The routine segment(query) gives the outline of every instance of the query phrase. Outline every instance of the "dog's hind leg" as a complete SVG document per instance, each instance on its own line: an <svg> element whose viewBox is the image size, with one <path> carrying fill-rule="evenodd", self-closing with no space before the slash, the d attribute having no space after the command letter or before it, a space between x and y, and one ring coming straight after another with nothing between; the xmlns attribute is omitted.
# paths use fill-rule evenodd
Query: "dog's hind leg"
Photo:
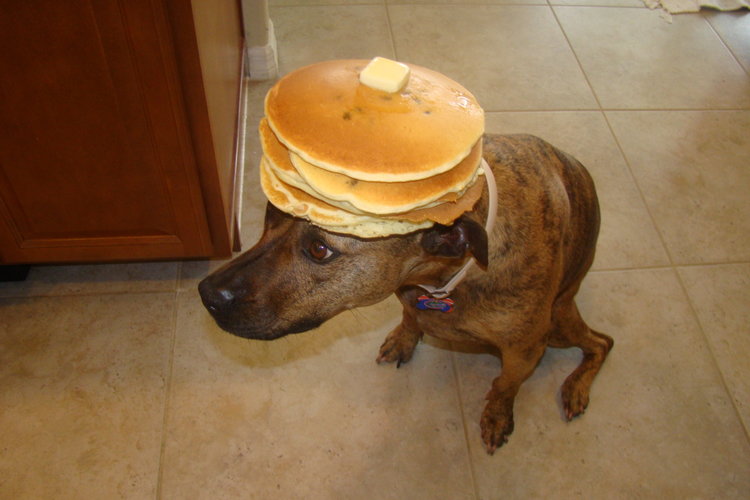
<svg viewBox="0 0 750 500"><path fill-rule="evenodd" d="M556 304L553 316L553 327L549 341L550 347L579 347L583 352L583 358L580 364L566 379L561 388L561 398L565 417L569 420L583 413L588 405L590 389L594 379L613 346L613 339L606 335L595 331L588 327L581 317L575 302L572 297L561 297Z"/></svg>

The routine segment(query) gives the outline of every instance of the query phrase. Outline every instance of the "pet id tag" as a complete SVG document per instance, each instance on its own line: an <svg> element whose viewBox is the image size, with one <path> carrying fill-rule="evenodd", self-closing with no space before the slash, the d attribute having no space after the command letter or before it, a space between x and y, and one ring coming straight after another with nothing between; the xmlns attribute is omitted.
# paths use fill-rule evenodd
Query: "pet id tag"
<svg viewBox="0 0 750 500"><path fill-rule="evenodd" d="M423 295L418 297L416 307L420 310L435 310L443 312L451 312L454 307L454 301L449 298L440 299Z"/></svg>

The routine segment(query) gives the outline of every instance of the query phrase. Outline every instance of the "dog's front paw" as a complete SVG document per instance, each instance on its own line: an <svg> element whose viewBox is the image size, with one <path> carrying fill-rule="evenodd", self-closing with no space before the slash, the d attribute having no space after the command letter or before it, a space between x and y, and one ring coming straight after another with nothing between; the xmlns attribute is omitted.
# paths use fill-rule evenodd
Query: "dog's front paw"
<svg viewBox="0 0 750 500"><path fill-rule="evenodd" d="M507 406L497 401L489 401L486 406L480 421L481 433L487 451L490 455L494 454L495 450L507 442L510 435L513 431L514 425L512 408L507 408Z"/></svg>
<svg viewBox="0 0 750 500"><path fill-rule="evenodd" d="M409 361L412 357L420 336L404 328L403 325L400 325L389 334L380 348L379 354L376 360L379 363L388 363L397 362L397 369L401 364Z"/></svg>

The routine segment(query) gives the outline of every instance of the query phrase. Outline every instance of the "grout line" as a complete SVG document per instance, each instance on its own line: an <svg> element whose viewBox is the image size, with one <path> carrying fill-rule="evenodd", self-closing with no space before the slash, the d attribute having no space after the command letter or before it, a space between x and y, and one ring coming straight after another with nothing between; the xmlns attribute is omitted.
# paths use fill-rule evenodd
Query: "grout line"
<svg viewBox="0 0 750 500"><path fill-rule="evenodd" d="M689 292L678 269L675 266L674 271L678 282L687 300L689 308L693 317L701 332L710 356L717 371L726 394L729 399L738 421L744 431L747 442L750 443L750 423L746 423L736 402L726 378L712 343L702 322Z"/></svg>
<svg viewBox="0 0 750 500"><path fill-rule="evenodd" d="M386 5L386 1L383 0L379 1L373 1L358 3L348 3L341 1L337 2L335 1L325 2L327 1L313 2L315 1L307 2L301 1L297 3L293 3L276 5L269 5L275 9L278 8L289 8L312 7L346 7L369 6L379 6Z"/></svg>
<svg viewBox="0 0 750 500"><path fill-rule="evenodd" d="M550 6L555 7L571 7L582 8L580 7L589 8L618 9L649 9L645 4L639 5L595 5L583 3L550 3Z"/></svg>
<svg viewBox="0 0 750 500"><path fill-rule="evenodd" d="M541 108L517 109L485 109L485 114L494 113L548 113L581 112L744 112L750 110L750 106L746 107L722 108L713 107L701 108L611 108L607 107L591 108L569 108L547 109Z"/></svg>
<svg viewBox="0 0 750 500"><path fill-rule="evenodd" d="M709 267L717 267L733 265L739 265L750 264L750 260L738 260L736 261L708 262L706 263L694 263L676 264L676 268L686 268Z"/></svg>
<svg viewBox="0 0 750 500"><path fill-rule="evenodd" d="M602 114L609 130L624 161L631 179L634 184L650 220L656 232L667 257L670 267L675 267L675 260L667 244L663 233L656 220L648 203L640 183L639 183L631 165L631 162L625 152L620 140L616 134L607 113L603 111Z"/></svg>
<svg viewBox="0 0 750 500"><path fill-rule="evenodd" d="M558 26L566 42L568 47L575 59L580 71L596 102L598 111L602 112L603 107L600 99L586 72L584 67L565 29L558 16L555 6L550 4L548 7Z"/></svg>
<svg viewBox="0 0 750 500"><path fill-rule="evenodd" d="M511 6L534 7L543 7L548 5L547 0L537 0L536 3L532 3L520 1L510 1L501 3L490 1L479 1L468 3L459 0L451 1L442 1L438 2L434 1L427 2L411 1L398 1L386 0L386 5L393 5L438 7L447 6L469 7L478 6Z"/></svg>
<svg viewBox="0 0 750 500"><path fill-rule="evenodd" d="M724 46L729 53L744 72L750 76L750 68L746 68L742 63L739 58L721 34L715 27L709 18L709 14L705 12L700 12L701 16Z"/></svg>
<svg viewBox="0 0 750 500"><path fill-rule="evenodd" d="M587 274L599 274L622 273L628 272L651 271L660 271L673 269L673 266L669 265L653 265L649 266L629 267L615 268L593 269L589 270Z"/></svg>
<svg viewBox="0 0 750 500"><path fill-rule="evenodd" d="M441 2L433 1L429 2L411 1L407 0L401 1L385 0L386 5L405 5L428 6L434 7L439 6L508 6L537 7L541 6L570 7L605 8L606 9L649 9L645 4L637 5L595 5L583 3L551 3L550 0L538 0L532 3L521 1L511 1L499 3L492 1L479 1L468 3L457 0ZM321 4L324 5L349 5L340 3ZM309 4L299 4L299 6L307 5Z"/></svg>
<svg viewBox="0 0 750 500"><path fill-rule="evenodd" d="M162 294L166 295L178 292L180 290L172 289L167 289L163 290L141 290L119 291L92 291L86 292L52 293L30 294L6 295L0 294L0 300L7 299L38 299L36 298L46 299L66 297L83 297L106 296L136 295L155 294Z"/></svg>
<svg viewBox="0 0 750 500"><path fill-rule="evenodd" d="M117 296L124 295L140 295L151 294L155 295L162 294L179 293L190 291L192 287L181 287L176 289L141 289L114 291L91 291L81 292L25 294L22 293L5 295L0 293L0 301L4 300L33 299L47 299L67 297ZM731 265L746 265L750 264L750 259L740 259L736 260L701 262L692 262L671 264L637 265L629 267L618 267L592 268L588 273L599 273L628 272L648 270L661 270L673 268L682 268L713 267Z"/></svg>
<svg viewBox="0 0 750 500"><path fill-rule="evenodd" d="M164 468L164 460L166 451L167 437L167 432L169 421L169 410L171 401L174 359L174 354L176 342L176 333L178 317L179 301L180 292L175 290L172 317L172 327L168 363L165 384L161 439L157 474L156 493L155 498L158 499L162 498L162 491Z"/></svg>
<svg viewBox="0 0 750 500"><path fill-rule="evenodd" d="M389 37L391 45L392 55L394 60L398 61L400 60L396 49L395 37L394 32L389 6L387 2L384 5Z"/></svg>
<svg viewBox="0 0 750 500"><path fill-rule="evenodd" d="M278 5L274 5L273 8L318 7L335 7L395 5L393 6L424 6L431 7L454 6L527 6L536 7L549 5L546 0L537 0L537 3L532 3L521 1L510 1L506 3L499 3L487 0L474 2L468 4L459 0L432 2L408 1L395 1L389 0L379 1L371 1L356 3L346 2L345 0L337 1L322 1L301 2ZM621 8L645 8L634 6L624 6ZM600 6L606 8L612 8L618 6ZM598 7L589 5L579 5L587 7Z"/></svg>
<svg viewBox="0 0 750 500"><path fill-rule="evenodd" d="M702 263L679 263L675 264L647 265L628 267L593 268L588 273L603 273L626 272L653 270L663 270L675 268L690 268L713 267L718 267L732 265L745 265L750 264L750 261L746 260L739 260L735 261L710 262Z"/></svg>
<svg viewBox="0 0 750 500"><path fill-rule="evenodd" d="M451 366L453 371L455 384L456 384L456 394L458 402L459 413L461 418L467 457L472 485L475 499L479 500L480 498L474 463L471 452L470 437L470 433L464 408L464 403L461 390L460 376L459 375L455 360L455 351L451 349L450 354Z"/></svg>
<svg viewBox="0 0 750 500"><path fill-rule="evenodd" d="M314 7L348 7L371 6L406 6L429 7L445 7L449 6L464 7L484 6L497 7L553 7L576 8L617 9L643 9L654 10L642 5L594 5L582 3L578 4L556 3L552 3L548 0L539 0L535 3L531 3L522 1L510 1L501 3L490 1L480 1L468 3L457 0L451 1L430 2L410 1L396 1L387 0L382 2L371 1L359 3L349 3L342 1L301 2L277 5L270 6L275 9Z"/></svg>

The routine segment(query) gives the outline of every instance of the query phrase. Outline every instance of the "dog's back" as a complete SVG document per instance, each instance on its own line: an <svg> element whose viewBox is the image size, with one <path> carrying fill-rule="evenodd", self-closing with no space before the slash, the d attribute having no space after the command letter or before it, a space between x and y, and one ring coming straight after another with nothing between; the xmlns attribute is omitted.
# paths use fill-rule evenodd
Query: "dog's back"
<svg viewBox="0 0 750 500"><path fill-rule="evenodd" d="M592 178L580 162L541 139L531 135L517 134L513 135L486 135L484 142L484 157L493 166L499 193L498 219L490 245L490 261L508 269L509 261L515 258L528 262L518 262L519 266L537 268L538 272L544 272L543 268L558 265L549 261L549 266L540 265L539 259L562 259L559 280L549 275L544 277L546 290L553 287L560 293L579 283L593 262L600 221L598 201ZM485 203L477 209L480 214L486 213L487 208Z"/></svg>

